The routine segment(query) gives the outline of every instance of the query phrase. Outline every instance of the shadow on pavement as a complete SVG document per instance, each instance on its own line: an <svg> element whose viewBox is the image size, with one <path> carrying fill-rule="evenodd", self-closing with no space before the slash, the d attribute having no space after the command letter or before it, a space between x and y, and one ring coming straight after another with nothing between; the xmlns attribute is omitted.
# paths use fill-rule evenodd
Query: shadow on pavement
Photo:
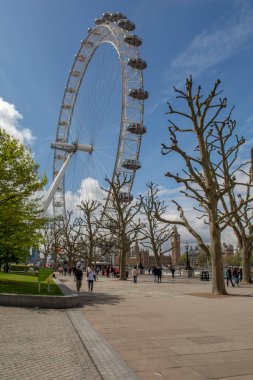
<svg viewBox="0 0 253 380"><path fill-rule="evenodd" d="M253 294L236 294L218 295L214 295L210 293L188 293L187 295L193 296L206 298L213 299L220 299L228 297L253 297Z"/></svg>
<svg viewBox="0 0 253 380"><path fill-rule="evenodd" d="M83 300L82 301L83 306L88 305L102 304L115 305L119 304L124 298L125 297L120 296L102 293L86 293L88 294L80 295L79 294L79 299Z"/></svg>

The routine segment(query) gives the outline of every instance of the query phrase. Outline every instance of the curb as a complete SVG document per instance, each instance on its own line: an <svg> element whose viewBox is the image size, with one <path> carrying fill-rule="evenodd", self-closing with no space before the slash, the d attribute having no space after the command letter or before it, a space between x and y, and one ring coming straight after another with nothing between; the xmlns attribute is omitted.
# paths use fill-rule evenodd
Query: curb
<svg viewBox="0 0 253 380"><path fill-rule="evenodd" d="M2 293L0 295L0 305L6 306L21 307L44 308L57 309L78 308L83 306L85 302L84 297L74 293L60 281L54 278L54 281L65 295L61 296L35 295L20 294Z"/></svg>
<svg viewBox="0 0 253 380"><path fill-rule="evenodd" d="M10 294L2 293L0 296L0 305L8 306L21 307L31 307L46 308L57 309L74 308L83 306L84 302L84 298L77 295L55 296L33 295L14 294Z"/></svg>

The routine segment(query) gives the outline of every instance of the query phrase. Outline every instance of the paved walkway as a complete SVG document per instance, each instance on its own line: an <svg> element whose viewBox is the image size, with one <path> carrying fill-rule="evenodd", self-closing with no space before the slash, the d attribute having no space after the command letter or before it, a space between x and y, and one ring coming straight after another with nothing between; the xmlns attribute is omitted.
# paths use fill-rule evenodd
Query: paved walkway
<svg viewBox="0 0 253 380"><path fill-rule="evenodd" d="M0 307L0 380L30 380L38 377L42 380L64 379L69 380L97 379L112 380L158 379L185 380L223 379L228 380L253 380L253 329L252 325L253 299L253 286L230 288L231 296L210 297L211 284L197 279L176 279L166 278L162 284L153 283L152 276L142 276L141 281L135 286L131 280L124 282L114 279L101 278L95 284L94 294L89 294L84 283L80 295L85 298L86 304L82 309L62 310L22 309L6 307ZM57 276L68 289L75 291L75 284L72 276Z"/></svg>
<svg viewBox="0 0 253 380"><path fill-rule="evenodd" d="M253 286L242 286L238 288L228 288L231 296L210 297L211 282L203 282L198 279L176 279L166 278L162 284L153 283L152 276L142 276L140 282L135 286L131 280L124 282L112 279L101 278L95 284L94 294L88 295L87 304L81 311L94 328L104 336L111 345L137 374L140 379L202 380L206 379L247 380L253 380L253 326L252 322L253 308ZM67 278L66 284L74 289L73 279ZM82 293L86 293L87 289L82 289Z"/></svg>

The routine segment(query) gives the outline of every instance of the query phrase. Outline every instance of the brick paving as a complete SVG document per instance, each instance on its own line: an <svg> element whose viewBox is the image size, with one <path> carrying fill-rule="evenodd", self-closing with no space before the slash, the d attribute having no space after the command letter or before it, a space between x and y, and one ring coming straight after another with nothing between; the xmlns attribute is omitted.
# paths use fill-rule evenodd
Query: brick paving
<svg viewBox="0 0 253 380"><path fill-rule="evenodd" d="M54 380L58 379L65 380L101 380L101 376L98 373L94 365L81 340L75 330L67 314L64 310L54 310L19 308L6 307L2 306L0 310L0 380L32 380L36 379L45 380Z"/></svg>

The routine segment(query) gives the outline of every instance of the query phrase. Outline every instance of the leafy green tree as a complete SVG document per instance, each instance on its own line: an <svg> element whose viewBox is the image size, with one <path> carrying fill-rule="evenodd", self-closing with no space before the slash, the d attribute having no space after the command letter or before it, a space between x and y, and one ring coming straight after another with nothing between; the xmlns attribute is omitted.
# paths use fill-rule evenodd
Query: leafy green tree
<svg viewBox="0 0 253 380"><path fill-rule="evenodd" d="M17 262L24 258L30 247L38 247L41 239L40 228L44 225L45 219L41 217L40 197L36 197L36 192L43 189L46 182L46 178L40 178L38 174L38 165L34 163L31 152L27 149L17 140L9 135L4 131L0 129L0 258L2 264L4 262L7 271L9 263L13 261Z"/></svg>

